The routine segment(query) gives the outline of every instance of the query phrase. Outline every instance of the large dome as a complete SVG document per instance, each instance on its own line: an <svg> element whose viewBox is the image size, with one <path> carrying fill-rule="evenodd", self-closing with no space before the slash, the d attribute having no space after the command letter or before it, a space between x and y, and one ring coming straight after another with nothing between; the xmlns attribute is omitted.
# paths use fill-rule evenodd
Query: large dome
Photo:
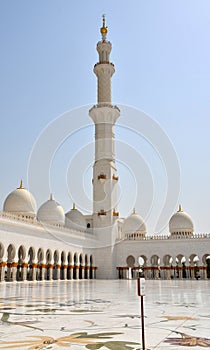
<svg viewBox="0 0 210 350"><path fill-rule="evenodd" d="M11 213L16 215L21 216L32 218L34 218L36 214L36 202L34 197L33 196L27 189L23 188L22 181L21 179L20 187L16 189L8 195L4 203L3 207L3 211Z"/></svg>
<svg viewBox="0 0 210 350"><path fill-rule="evenodd" d="M135 209L132 214L127 218L125 220L123 226L123 230L125 235L128 235L135 234L139 235L139 238L146 235L146 226L144 222L142 217L140 215L136 214ZM138 236L135 237L138 238Z"/></svg>
<svg viewBox="0 0 210 350"><path fill-rule="evenodd" d="M179 206L179 210L172 216L169 222L169 230L172 235L192 235L194 230L194 226L191 218L187 213L182 210L181 206Z"/></svg>
<svg viewBox="0 0 210 350"><path fill-rule="evenodd" d="M75 204L73 204L73 208L68 212L65 215L66 219L65 220L65 226L69 228L72 228L80 230L84 230L86 227L86 222L84 217L82 213L77 209L76 210Z"/></svg>
<svg viewBox="0 0 210 350"><path fill-rule="evenodd" d="M52 197L52 195L51 195L49 200L42 204L37 213L37 217L38 221L48 224L53 225L60 226L64 226L65 222L65 214L63 209L60 204L57 203Z"/></svg>

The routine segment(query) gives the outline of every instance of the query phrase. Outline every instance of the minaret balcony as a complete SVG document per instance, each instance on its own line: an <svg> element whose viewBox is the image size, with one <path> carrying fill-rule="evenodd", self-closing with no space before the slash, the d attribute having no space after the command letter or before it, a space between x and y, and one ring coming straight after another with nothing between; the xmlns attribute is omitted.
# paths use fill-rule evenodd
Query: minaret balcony
<svg viewBox="0 0 210 350"><path fill-rule="evenodd" d="M94 68L100 65L104 64L108 64L114 67L115 67L113 63L108 61L103 61L96 63L94 66Z"/></svg>
<svg viewBox="0 0 210 350"><path fill-rule="evenodd" d="M112 178L113 180L118 181L118 176L113 175Z"/></svg>

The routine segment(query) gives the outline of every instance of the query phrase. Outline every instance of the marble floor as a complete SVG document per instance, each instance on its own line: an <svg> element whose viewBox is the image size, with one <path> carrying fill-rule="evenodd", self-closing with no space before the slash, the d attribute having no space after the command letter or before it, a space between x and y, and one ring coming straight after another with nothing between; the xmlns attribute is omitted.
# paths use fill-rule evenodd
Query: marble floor
<svg viewBox="0 0 210 350"><path fill-rule="evenodd" d="M99 280L81 281L28 282L8 283L0 284L0 349L25 349L29 350L42 349L98 349L121 350L142 349L141 336L140 299L137 295L137 280L117 280L111 281ZM146 283L146 294L144 298L145 330L145 349L149 350L186 349L192 347L197 349L210 348L210 281L192 280L148 281Z"/></svg>

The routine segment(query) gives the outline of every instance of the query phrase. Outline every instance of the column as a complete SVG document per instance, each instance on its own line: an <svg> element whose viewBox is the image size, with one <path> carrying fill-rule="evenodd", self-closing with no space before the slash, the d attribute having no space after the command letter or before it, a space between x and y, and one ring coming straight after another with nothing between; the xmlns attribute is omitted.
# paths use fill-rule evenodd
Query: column
<svg viewBox="0 0 210 350"><path fill-rule="evenodd" d="M53 280L53 269L54 265L52 264L48 264L47 267L47 278L49 281Z"/></svg>
<svg viewBox="0 0 210 350"><path fill-rule="evenodd" d="M73 275L74 265L70 265L69 268L69 279L72 280L73 279Z"/></svg>
<svg viewBox="0 0 210 350"><path fill-rule="evenodd" d="M46 280L47 265L43 263L42 262L41 269L41 276L40 277L42 281Z"/></svg>
<svg viewBox="0 0 210 350"><path fill-rule="evenodd" d="M69 266L66 265L64 265L62 266L63 270L63 280L66 280L67 278L67 267Z"/></svg>
<svg viewBox="0 0 210 350"><path fill-rule="evenodd" d="M90 279L90 266L86 266L87 273L86 271L87 275L87 279Z"/></svg>
<svg viewBox="0 0 210 350"><path fill-rule="evenodd" d="M55 266L55 272L54 279L56 280L60 280L60 270L61 266L62 265L58 264L56 265Z"/></svg>
<svg viewBox="0 0 210 350"><path fill-rule="evenodd" d="M80 266L81 270L81 279L84 279L85 273L85 266L83 265Z"/></svg>
<svg viewBox="0 0 210 350"><path fill-rule="evenodd" d="M5 270L6 262L1 262L0 265L0 282L6 281L5 280Z"/></svg>
<svg viewBox="0 0 210 350"><path fill-rule="evenodd" d="M79 272L80 266L78 265L76 265L76 274L75 279L78 280L79 278Z"/></svg>
<svg viewBox="0 0 210 350"><path fill-rule="evenodd" d="M32 270L31 279L32 281L36 281L37 277L37 270L38 264L34 262L32 264Z"/></svg>
<svg viewBox="0 0 210 350"><path fill-rule="evenodd" d="M11 279L13 282L17 280L17 269L18 263L13 262L11 265L12 265L11 269L12 273L12 278Z"/></svg>
<svg viewBox="0 0 210 350"><path fill-rule="evenodd" d="M27 279L27 275L28 263L22 263L22 281L26 281Z"/></svg>
<svg viewBox="0 0 210 350"><path fill-rule="evenodd" d="M92 269L92 279L96 279L96 271L97 267L93 266Z"/></svg>

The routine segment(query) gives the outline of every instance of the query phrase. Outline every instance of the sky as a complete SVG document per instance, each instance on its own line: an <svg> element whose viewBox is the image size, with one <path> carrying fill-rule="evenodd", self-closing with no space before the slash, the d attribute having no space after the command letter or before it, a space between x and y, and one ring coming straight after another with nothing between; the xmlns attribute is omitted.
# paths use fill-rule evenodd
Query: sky
<svg viewBox="0 0 210 350"><path fill-rule="evenodd" d="M197 233L210 232L210 140L209 136L210 120L209 116L210 104L209 86L210 70L209 66L210 52L209 40L210 32L210 0L163 0L101 1L37 0L33 2L26 0L8 0L0 2L0 115L1 121L0 136L1 162L0 191L1 209L7 195L19 185L20 180L34 195L38 207L49 198L50 191L66 211L70 209L74 200L85 214L91 211L92 186L91 182L94 153L94 129L88 114L89 108L96 103L97 87L93 67L98 60L96 44L100 39L101 16L105 13L108 29L108 38L112 43L111 61L115 64L116 72L112 79L113 103L120 106L121 116L115 129L117 166L119 178L119 209L121 216L126 217L132 212L133 207L145 218L149 233L167 232L167 222L179 203L192 218ZM164 208L165 214L161 224L157 224Z"/></svg>

